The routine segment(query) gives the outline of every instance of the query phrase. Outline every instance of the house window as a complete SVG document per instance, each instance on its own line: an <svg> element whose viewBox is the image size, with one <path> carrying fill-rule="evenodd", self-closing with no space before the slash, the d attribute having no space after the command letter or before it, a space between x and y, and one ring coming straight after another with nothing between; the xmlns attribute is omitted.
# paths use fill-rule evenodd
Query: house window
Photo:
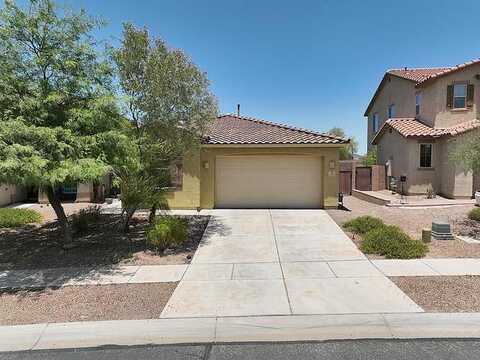
<svg viewBox="0 0 480 360"><path fill-rule="evenodd" d="M415 94L415 114L418 116L420 113L420 109L422 98L422 94L419 92Z"/></svg>
<svg viewBox="0 0 480 360"><path fill-rule="evenodd" d="M432 158L433 144L420 144L420 168L431 168L432 166Z"/></svg>
<svg viewBox="0 0 480 360"><path fill-rule="evenodd" d="M181 190L183 185L183 164L181 160L177 160L171 167L171 183L172 187L178 190Z"/></svg>
<svg viewBox="0 0 480 360"><path fill-rule="evenodd" d="M454 84L453 89L453 108L459 109L463 109L466 108L467 96L467 85L465 84Z"/></svg>
<svg viewBox="0 0 480 360"><path fill-rule="evenodd" d="M395 104L391 104L390 106L389 104L388 111L388 117L390 118L394 118L395 116Z"/></svg>
<svg viewBox="0 0 480 360"><path fill-rule="evenodd" d="M373 132L376 133L378 132L379 128L379 118L378 113L374 113L373 116L372 120L373 128Z"/></svg>

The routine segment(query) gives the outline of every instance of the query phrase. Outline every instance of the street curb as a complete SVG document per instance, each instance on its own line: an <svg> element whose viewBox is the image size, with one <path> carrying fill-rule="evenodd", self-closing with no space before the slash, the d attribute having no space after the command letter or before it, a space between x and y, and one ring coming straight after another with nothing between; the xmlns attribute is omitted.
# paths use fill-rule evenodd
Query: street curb
<svg viewBox="0 0 480 360"><path fill-rule="evenodd" d="M368 339L476 338L480 338L480 313L410 313L380 314L303 315L202 318L188 318L133 320L101 321L5 326L0 326L0 352L57 349L144 345L189 344L240 343L313 341Z"/></svg>

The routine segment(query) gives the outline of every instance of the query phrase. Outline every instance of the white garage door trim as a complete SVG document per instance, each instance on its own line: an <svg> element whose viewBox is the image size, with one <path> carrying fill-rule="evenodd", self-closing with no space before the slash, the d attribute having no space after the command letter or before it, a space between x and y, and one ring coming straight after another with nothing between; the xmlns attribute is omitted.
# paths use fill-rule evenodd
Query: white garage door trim
<svg viewBox="0 0 480 360"><path fill-rule="evenodd" d="M220 208L319 208L323 205L322 192L322 162L320 156L291 155L243 155L241 156L217 156L215 164L215 207Z"/></svg>

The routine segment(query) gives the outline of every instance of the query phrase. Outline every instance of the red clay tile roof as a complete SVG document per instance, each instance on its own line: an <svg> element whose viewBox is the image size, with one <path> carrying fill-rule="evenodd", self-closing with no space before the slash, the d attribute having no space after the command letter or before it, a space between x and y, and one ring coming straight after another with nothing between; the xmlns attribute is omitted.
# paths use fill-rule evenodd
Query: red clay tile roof
<svg viewBox="0 0 480 360"><path fill-rule="evenodd" d="M368 113L379 94L386 80L388 75L393 75L415 82L415 86L418 87L441 76L447 75L453 72L461 70L469 66L480 63L480 59L465 62L465 63L450 67L415 68L393 69L387 70L376 90L365 111L364 116L368 116Z"/></svg>
<svg viewBox="0 0 480 360"><path fill-rule="evenodd" d="M474 120L456 125L452 127L444 128L433 128L425 124L414 118L393 118L387 120L372 141L372 144L377 144L379 140L385 132L386 128L391 127L404 137L409 138L436 138L446 136L455 136L480 127L480 120Z"/></svg>
<svg viewBox="0 0 480 360"><path fill-rule="evenodd" d="M480 62L480 58L470 61L451 67L447 68L442 71L437 72L420 81L418 81L417 86L426 82L451 73L457 71L461 70L467 67L472 65L479 64Z"/></svg>
<svg viewBox="0 0 480 360"><path fill-rule="evenodd" d="M408 69L410 68L400 69L392 69L387 71L387 73L407 79L413 81L417 83L421 82L439 73L447 71L451 69L450 67L441 67L437 68L416 68Z"/></svg>
<svg viewBox="0 0 480 360"><path fill-rule="evenodd" d="M217 118L207 132L204 144L221 145L233 145L270 144L347 144L349 140L327 134L324 134L280 124L248 117L232 115L222 115Z"/></svg>

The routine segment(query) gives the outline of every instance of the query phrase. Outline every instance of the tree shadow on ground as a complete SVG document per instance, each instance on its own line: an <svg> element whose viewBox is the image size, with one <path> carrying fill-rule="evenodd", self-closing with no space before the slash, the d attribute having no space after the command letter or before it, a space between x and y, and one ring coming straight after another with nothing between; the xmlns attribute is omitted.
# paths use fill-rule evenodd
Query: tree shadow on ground
<svg viewBox="0 0 480 360"><path fill-rule="evenodd" d="M146 218L138 216L133 219L131 228L129 233L120 232L121 218L119 214L102 214L97 222L90 225L86 233L74 236L73 247L65 249L58 222L52 222L39 226L28 226L13 230L0 230L0 292L17 291L4 288L9 284L15 284L10 289L23 288L34 291L48 287L58 287L73 281L91 280L95 281L97 277L114 276L123 270L121 265L161 264L163 259L169 256L174 258L177 263L184 263L190 260L199 244L209 220L209 216L185 216L188 222L188 237L186 242L177 248L168 249L168 254L160 254L148 249L145 241L148 222Z"/></svg>

